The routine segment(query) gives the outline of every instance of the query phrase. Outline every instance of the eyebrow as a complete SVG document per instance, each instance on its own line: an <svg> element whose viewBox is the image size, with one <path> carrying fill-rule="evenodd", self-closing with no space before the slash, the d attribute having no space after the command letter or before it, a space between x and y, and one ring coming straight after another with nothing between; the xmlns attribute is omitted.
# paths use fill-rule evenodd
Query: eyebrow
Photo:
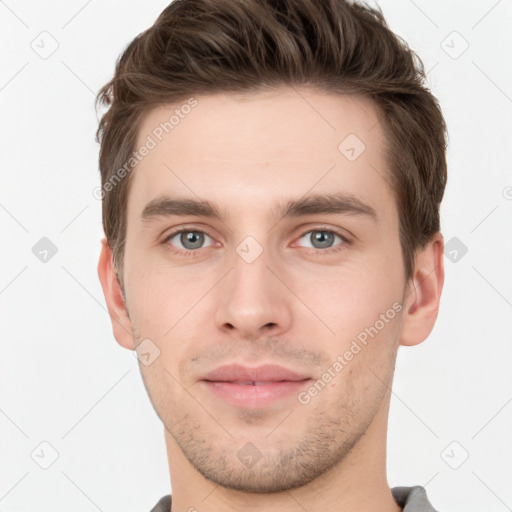
<svg viewBox="0 0 512 512"><path fill-rule="evenodd" d="M376 222L377 214L374 208L351 194L339 193L337 194L317 194L298 199L280 200L273 211L276 217L287 218L295 218L303 216L321 214L342 214L354 216L365 216ZM144 208L141 215L142 221L150 221L160 217L175 216L196 216L224 220L227 216L225 210L221 210L214 204L208 201L188 198L176 198L165 196L150 201Z"/></svg>

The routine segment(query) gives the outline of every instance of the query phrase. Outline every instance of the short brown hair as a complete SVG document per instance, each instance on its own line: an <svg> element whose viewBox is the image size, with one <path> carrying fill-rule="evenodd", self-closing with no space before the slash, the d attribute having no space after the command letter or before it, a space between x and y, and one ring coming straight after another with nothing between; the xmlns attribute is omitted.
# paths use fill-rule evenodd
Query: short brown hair
<svg viewBox="0 0 512 512"><path fill-rule="evenodd" d="M181 101L190 96L220 92L243 93L284 85L309 86L328 93L345 94L361 94L373 101L379 112L387 143L386 152L390 185L394 191L399 217L399 231L406 278L412 277L416 252L425 246L440 229L439 210L447 179L446 158L446 127L438 102L425 85L426 77L422 62L403 40L389 29L381 11L376 8L344 0L175 0L161 14L153 25L135 38L118 59L114 77L98 93L97 104L109 107L101 118L96 136L101 145L99 160L102 181L103 225L108 243L112 248L118 276L122 282L122 267L126 233L126 211L131 172L112 186L107 186L133 154L142 116L156 106Z"/></svg>

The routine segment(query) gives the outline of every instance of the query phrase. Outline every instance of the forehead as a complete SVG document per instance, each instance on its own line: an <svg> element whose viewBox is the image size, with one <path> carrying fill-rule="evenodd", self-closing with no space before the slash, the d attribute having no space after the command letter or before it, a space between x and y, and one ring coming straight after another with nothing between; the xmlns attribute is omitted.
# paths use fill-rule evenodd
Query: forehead
<svg viewBox="0 0 512 512"><path fill-rule="evenodd" d="M311 192L347 192L371 203L377 211L394 208L394 199L389 188L384 153L384 136L377 109L370 99L353 95L335 95L308 89L283 88L269 92L245 94L215 94L196 97L156 108L147 113L141 123L136 147L152 146L134 169L128 202L128 214L139 214L148 202L164 195L205 198L241 213L250 204L252 211L273 209L274 199L296 198Z"/></svg>

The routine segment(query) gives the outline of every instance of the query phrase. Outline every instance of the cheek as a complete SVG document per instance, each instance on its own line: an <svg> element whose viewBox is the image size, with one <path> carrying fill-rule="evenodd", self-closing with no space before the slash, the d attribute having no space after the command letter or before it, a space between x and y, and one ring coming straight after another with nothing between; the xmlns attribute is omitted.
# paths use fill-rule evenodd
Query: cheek
<svg viewBox="0 0 512 512"><path fill-rule="evenodd" d="M319 269L303 269L297 277L290 273L290 280L292 287L312 312L306 316L297 317L298 323L307 329L308 322L316 332L321 326L321 319L335 334L325 329L326 338L337 338L341 343L350 340L359 333L379 320L381 314L392 308L394 303L401 300L402 283L398 274L400 268L391 266L382 260L372 261L366 258L366 261L353 261L342 266ZM311 318L318 317L312 324Z"/></svg>
<svg viewBox="0 0 512 512"><path fill-rule="evenodd" d="M193 272L189 268L173 269L168 266L155 263L149 265L135 262L126 276L126 283L127 298L132 324L136 325L140 336L163 342L170 339L185 326L195 321L193 317L199 303L212 284L204 272Z"/></svg>
<svg viewBox="0 0 512 512"><path fill-rule="evenodd" d="M139 364L144 383L155 408L159 415L164 415L176 409L175 397L180 395L180 388L176 381L180 379L179 362L186 358L187 346L195 333L186 330L188 326L197 325L194 315L196 311L195 305L204 293L201 286L206 286L200 277L190 278L182 271L164 271L156 265L146 270L140 265L131 275L126 288L132 293L127 297L130 311L130 318L138 340L149 339L158 348L158 357L149 365ZM174 420L160 416L167 424L172 424Z"/></svg>

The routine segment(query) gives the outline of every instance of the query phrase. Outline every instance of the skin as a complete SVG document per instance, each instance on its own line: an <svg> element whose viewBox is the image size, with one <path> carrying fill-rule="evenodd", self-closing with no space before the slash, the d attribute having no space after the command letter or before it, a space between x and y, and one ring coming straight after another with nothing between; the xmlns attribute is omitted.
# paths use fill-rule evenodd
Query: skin
<svg viewBox="0 0 512 512"><path fill-rule="evenodd" d="M399 511L386 480L386 431L392 381L398 345L415 345L426 339L435 324L444 279L442 234L437 234L417 256L413 278L406 282L398 231L398 214L384 159L384 134L374 105L366 97L334 96L316 90L284 88L239 96L218 94L198 97L198 105L135 168L128 199L126 248L123 272L125 298L113 270L112 251L104 239L98 269L117 343L131 350L148 338L161 352L149 366L139 364L147 391L164 428L173 496L173 511L258 511ZM397 301L403 307L307 405L299 402L296 394L256 410L234 407L215 396L199 382L205 373L223 364L236 362L252 366L273 362L318 380L364 329L371 326ZM279 202L333 191L351 194L375 209L376 221L364 215L314 214L305 217L280 219L274 212ZM166 194L214 202L227 216L222 220L198 216L161 216L145 221L140 216L147 203ZM178 106L165 105L149 112L140 127L138 146ZM337 148L348 134L356 134L367 148L355 161L349 161ZM202 246L184 245L179 235L165 241L173 227L206 232ZM250 234L264 251L250 264L235 249ZM261 457L252 467L242 464L236 454L250 441ZM310 235L327 230L338 230L346 240L334 236L329 246L316 246ZM192 257L171 251L175 251L194 250Z"/></svg>

